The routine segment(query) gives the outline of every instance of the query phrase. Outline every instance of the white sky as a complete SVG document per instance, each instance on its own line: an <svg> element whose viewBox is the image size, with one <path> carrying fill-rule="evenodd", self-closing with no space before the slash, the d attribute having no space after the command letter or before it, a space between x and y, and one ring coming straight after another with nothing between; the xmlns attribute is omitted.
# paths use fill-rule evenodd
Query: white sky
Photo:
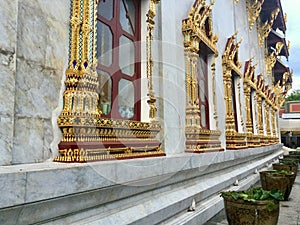
<svg viewBox="0 0 300 225"><path fill-rule="evenodd" d="M283 13L287 13L287 25L286 40L291 42L291 46L289 59L288 63L289 67L293 70L293 82L292 86L293 86L292 90L300 90L300 0L281 0L282 7L283 11Z"/></svg>

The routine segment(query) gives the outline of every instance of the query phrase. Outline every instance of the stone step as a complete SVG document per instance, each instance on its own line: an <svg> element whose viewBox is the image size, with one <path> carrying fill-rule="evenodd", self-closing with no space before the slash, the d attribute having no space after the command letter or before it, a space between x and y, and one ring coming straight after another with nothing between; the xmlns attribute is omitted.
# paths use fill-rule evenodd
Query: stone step
<svg viewBox="0 0 300 225"><path fill-rule="evenodd" d="M181 182L165 187L139 194L139 195L123 199L106 204L87 211L76 213L76 215L58 219L54 222L46 223L58 225L63 224L84 225L97 225L147 224L200 224L207 221L223 208L222 198L219 197L219 192L229 187L238 180L240 180L238 189L248 188L251 185L256 183L259 179L259 174L253 172L259 169L268 166L270 167L271 163L274 158L278 157L278 152L265 157L248 162L243 163L224 170L219 170L213 173L201 176ZM194 198L197 203L196 211L192 212L187 212L188 208L191 204Z"/></svg>

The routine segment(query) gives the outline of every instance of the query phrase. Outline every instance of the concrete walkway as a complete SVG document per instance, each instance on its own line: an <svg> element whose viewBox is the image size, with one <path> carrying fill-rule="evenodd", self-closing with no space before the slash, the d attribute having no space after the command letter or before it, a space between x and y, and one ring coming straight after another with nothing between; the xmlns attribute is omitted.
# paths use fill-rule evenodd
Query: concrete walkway
<svg viewBox="0 0 300 225"><path fill-rule="evenodd" d="M278 225L300 225L300 168L299 168L297 176L291 192L289 201L281 201L280 204L280 213L278 223ZM207 225L228 225L228 223L226 219L225 211L223 209L222 211L206 223L204 224Z"/></svg>

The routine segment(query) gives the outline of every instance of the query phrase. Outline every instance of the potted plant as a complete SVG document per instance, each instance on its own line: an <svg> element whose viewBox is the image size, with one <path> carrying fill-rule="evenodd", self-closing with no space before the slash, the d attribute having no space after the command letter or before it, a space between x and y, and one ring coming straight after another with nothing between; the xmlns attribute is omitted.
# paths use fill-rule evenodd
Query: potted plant
<svg viewBox="0 0 300 225"><path fill-rule="evenodd" d="M262 225L276 225L278 220L279 212L279 203L278 201L283 199L283 194L278 190L270 190L272 191L263 190L262 187L256 187L248 190L242 191L232 191L222 192L221 195L224 200L225 211L229 225L247 225L251 224Z"/></svg>
<svg viewBox="0 0 300 225"><path fill-rule="evenodd" d="M262 188L269 191L275 189L279 190L283 193L284 197L284 200L288 200L294 181L294 173L290 171L286 170L272 170L268 171L261 171L260 173L260 177Z"/></svg>
<svg viewBox="0 0 300 225"><path fill-rule="evenodd" d="M297 155L285 155L284 154L283 159L298 160L299 163L300 158L300 154L299 156Z"/></svg>
<svg viewBox="0 0 300 225"><path fill-rule="evenodd" d="M300 157L300 151L298 150L294 150L296 151L289 151L289 155L291 156L295 156Z"/></svg>
<svg viewBox="0 0 300 225"><path fill-rule="evenodd" d="M286 170L290 171L294 173L293 176L293 182L294 182L297 175L298 167L298 161L296 160L283 159L279 160L279 163L274 163L272 164L273 170Z"/></svg>
<svg viewBox="0 0 300 225"><path fill-rule="evenodd" d="M279 163L283 163L289 165L293 165L298 166L299 162L299 160L298 159L288 158L282 158L284 159L279 159Z"/></svg>
<svg viewBox="0 0 300 225"><path fill-rule="evenodd" d="M300 151L289 151L289 154L288 155L284 155L284 158L289 159L295 159L299 161L300 159Z"/></svg>

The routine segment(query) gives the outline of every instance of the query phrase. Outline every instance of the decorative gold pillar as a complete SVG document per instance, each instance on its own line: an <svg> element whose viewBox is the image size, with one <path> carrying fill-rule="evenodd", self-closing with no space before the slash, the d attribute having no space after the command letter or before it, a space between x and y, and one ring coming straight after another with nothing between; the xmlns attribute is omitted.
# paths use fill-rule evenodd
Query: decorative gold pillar
<svg viewBox="0 0 300 225"><path fill-rule="evenodd" d="M277 126L276 125L276 117L278 116L277 113L276 109L274 105L272 105L271 110L272 118L271 116L272 120L272 131L273 143L276 144L278 143Z"/></svg>
<svg viewBox="0 0 300 225"><path fill-rule="evenodd" d="M85 157L86 153L80 146L77 147L75 152L72 146L76 146L78 142L96 141L98 137L96 128L98 120L100 119L101 112L98 108L98 95L96 92L98 85L98 75L95 69L97 62L94 52L90 50L96 42L96 38L93 32L93 27L95 26L96 20L91 21L90 18L96 7L93 3L93 1L87 1L73 0L72 9L72 15L70 21L70 36L71 34L70 40L69 65L66 71L66 79L65 83L66 89L63 96L64 102L63 109L58 119L58 124L62 131L63 135L61 143L59 145L60 153L65 156L65 161L80 161ZM57 157L55 161L60 161Z"/></svg>
<svg viewBox="0 0 300 225"><path fill-rule="evenodd" d="M217 96L216 91L213 92L213 97L214 113L214 117L216 124L216 129L220 128L219 127L218 115L217 110L217 99L216 101ZM215 55L214 60L214 62L211 67L212 75L212 80L213 90L216 90L217 90L216 85L216 78L215 80L216 74L215 72L216 68L216 61L217 55Z"/></svg>
<svg viewBox="0 0 300 225"><path fill-rule="evenodd" d="M257 97L258 111L258 122L259 134L260 136L264 136L263 116L262 111L263 110L262 105L262 97L258 95Z"/></svg>
<svg viewBox="0 0 300 225"><path fill-rule="evenodd" d="M186 127L185 131L186 135L186 151L191 152L198 153L210 151L223 151L219 138L221 133L218 128L215 93L208 96L213 96L212 101L214 105L214 117L216 124L216 130L209 130L201 127L201 113L199 104L198 75L199 53L204 50L200 48L200 43L206 46L214 57L214 61L211 66L213 87L215 87L215 59L218 53L216 48L217 36L212 33L212 21L211 14L214 1L208 7L205 0L196 0L189 13L188 18L182 21L182 31L184 40L185 64L186 97Z"/></svg>
<svg viewBox="0 0 300 225"><path fill-rule="evenodd" d="M232 37L228 38L226 46L225 51L222 57L223 78L224 86L224 96L226 107L226 148L229 150L233 150L245 148L247 147L246 140L246 134L238 131L238 127L236 127L235 123L234 111L233 113L232 96L231 94L232 88L236 88L232 82L232 77L235 73L238 77L237 92L237 99L236 103L239 107L239 111L235 113L240 113L240 121L236 121L241 123L241 126L243 126L243 121L241 113L240 88L240 79L242 75L240 71L241 66L241 62L238 61L238 51L242 40L236 43L237 32Z"/></svg>
<svg viewBox="0 0 300 225"><path fill-rule="evenodd" d="M245 99L246 121L246 128L247 142L249 147L255 147L260 146L260 139L259 135L255 134L254 133L254 126L256 129L257 123L257 122L254 118L252 114L253 114L253 109L257 110L256 109L257 103L256 79L254 78L256 65L252 65L253 59L252 57L250 60L245 63L244 82L244 95ZM254 98L253 103L252 100L252 89L254 92ZM253 124L255 120L256 124Z"/></svg>
<svg viewBox="0 0 300 225"><path fill-rule="evenodd" d="M223 76L224 88L224 96L226 108L226 132L229 133L236 133L237 128L235 126L235 120L232 107L231 89L235 87L232 86L231 78L232 74L231 72L231 68L227 69Z"/></svg>
<svg viewBox="0 0 300 225"><path fill-rule="evenodd" d="M156 112L152 73L153 73L153 63L151 42L153 38L152 33L154 26L154 20L155 12L154 7L158 0L150 0L150 8L147 21L150 25L148 26L147 57L148 61L147 66L147 74L149 81L149 92L150 118L152 122L148 123L137 121L106 118L101 117L101 112L98 105L98 101L99 97L96 91L98 87L98 75L96 70L97 62L96 54L97 36L97 14L98 0L71 0L70 37L69 64L66 73L66 79L65 83L66 89L63 95L63 109L58 119L58 124L62 131L63 136L59 146L59 155L55 157L55 161L60 162L81 162L116 159L127 159L139 157L160 156L166 155L161 149L159 140L156 137L161 128L159 123L155 119Z"/></svg>
<svg viewBox="0 0 300 225"><path fill-rule="evenodd" d="M251 104L251 87L248 86L247 83L244 83L244 90L245 102L246 120L246 129L247 143L249 147L254 147L254 140L253 125L253 121L251 115L252 111Z"/></svg>
<svg viewBox="0 0 300 225"><path fill-rule="evenodd" d="M151 121L156 120L156 113L157 109L155 103L156 103L156 99L154 90L153 69L154 65L152 49L153 35L153 31L155 26L155 22L154 18L156 15L156 5L161 1L159 0L150 0L148 13L147 14L147 33L146 44L147 64L147 68L148 88L148 94L149 98L147 102L150 108L149 115L149 117Z"/></svg>
<svg viewBox="0 0 300 225"><path fill-rule="evenodd" d="M253 133L253 122L251 118L251 88L249 87L244 87L245 102L246 106L246 127L247 133ZM246 86L245 83L244 86Z"/></svg>
<svg viewBox="0 0 300 225"><path fill-rule="evenodd" d="M271 136L270 123L270 106L267 100L265 102L264 108L265 106L265 115L266 131L266 136L269 137Z"/></svg>

